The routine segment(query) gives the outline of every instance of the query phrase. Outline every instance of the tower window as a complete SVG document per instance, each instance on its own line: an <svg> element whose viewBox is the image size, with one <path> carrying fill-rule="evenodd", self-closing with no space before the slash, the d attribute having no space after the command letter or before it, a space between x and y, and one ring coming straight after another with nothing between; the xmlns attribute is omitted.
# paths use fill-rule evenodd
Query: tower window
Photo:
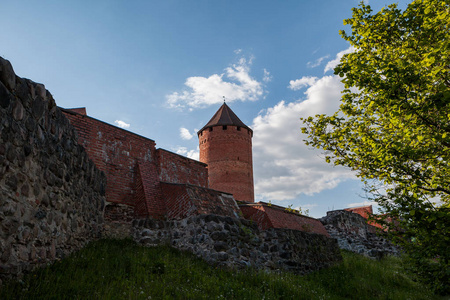
<svg viewBox="0 0 450 300"><path fill-rule="evenodd" d="M227 125L223 125L223 130L227 130Z"/></svg>
<svg viewBox="0 0 450 300"><path fill-rule="evenodd" d="M241 127L238 126L237 129L237 131L241 131Z"/></svg>
<svg viewBox="0 0 450 300"><path fill-rule="evenodd" d="M210 127L209 130L210 132L213 131L213 127Z"/></svg>

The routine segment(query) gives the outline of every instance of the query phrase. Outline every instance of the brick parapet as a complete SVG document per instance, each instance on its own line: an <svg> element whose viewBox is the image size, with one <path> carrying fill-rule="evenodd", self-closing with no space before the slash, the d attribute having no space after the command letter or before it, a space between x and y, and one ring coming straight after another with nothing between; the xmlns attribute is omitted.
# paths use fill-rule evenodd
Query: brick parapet
<svg viewBox="0 0 450 300"><path fill-rule="evenodd" d="M162 192L167 208L167 215L168 219L182 219L193 215L210 214L214 214L226 216L238 217L239 213L239 209L232 195L227 193L188 184L182 184L166 183L162 182L161 185Z"/></svg>
<svg viewBox="0 0 450 300"><path fill-rule="evenodd" d="M109 124L86 115L80 114L75 111L62 109L62 111L76 129L78 133L78 141L86 150L89 156L94 162L96 166L106 174L109 183L106 190L106 199L110 202L125 204L134 206L136 189L136 164L139 162L153 162L156 150L154 141L136 134Z"/></svg>
<svg viewBox="0 0 450 300"><path fill-rule="evenodd" d="M265 230L269 228L284 228L297 230L306 232L310 232L324 235L329 237L329 235L322 223L318 220L314 218L302 215L296 212L283 207L263 202L257 202L259 203L247 204L240 204L239 206L245 218L255 221L261 229Z"/></svg>
<svg viewBox="0 0 450 300"><path fill-rule="evenodd" d="M203 163L177 154L160 148L156 150L156 159L158 168L159 180L163 182L180 183L185 183L208 188L208 174L207 165Z"/></svg>

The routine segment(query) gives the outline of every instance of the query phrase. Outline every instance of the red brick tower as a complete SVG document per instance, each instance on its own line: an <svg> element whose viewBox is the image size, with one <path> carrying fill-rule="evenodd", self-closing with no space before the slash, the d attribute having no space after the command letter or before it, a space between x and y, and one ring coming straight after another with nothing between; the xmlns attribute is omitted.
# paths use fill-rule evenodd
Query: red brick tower
<svg viewBox="0 0 450 300"><path fill-rule="evenodd" d="M200 161L204 163L208 164L208 170L209 188L234 194L235 200L250 202L254 202L254 190L252 160L252 141L253 131L241 121L231 109L224 103L207 124L198 132L200 153Z"/></svg>

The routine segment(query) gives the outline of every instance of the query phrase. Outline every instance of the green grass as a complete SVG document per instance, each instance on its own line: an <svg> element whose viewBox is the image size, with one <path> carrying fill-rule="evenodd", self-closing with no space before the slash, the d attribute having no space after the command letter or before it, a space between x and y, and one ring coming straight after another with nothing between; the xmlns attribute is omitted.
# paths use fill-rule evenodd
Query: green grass
<svg viewBox="0 0 450 300"><path fill-rule="evenodd" d="M400 259L390 257L380 261L374 261L355 254L343 252L344 261L340 265L305 276L300 276L288 273L278 274L248 270L244 271L230 271L212 268L201 260L188 253L183 253L167 247L145 248L129 240L102 240L92 243L87 247L65 259L45 268L39 269L25 276L21 281L7 283L0 291L0 299L440 299L424 287L413 281L402 271Z"/></svg>

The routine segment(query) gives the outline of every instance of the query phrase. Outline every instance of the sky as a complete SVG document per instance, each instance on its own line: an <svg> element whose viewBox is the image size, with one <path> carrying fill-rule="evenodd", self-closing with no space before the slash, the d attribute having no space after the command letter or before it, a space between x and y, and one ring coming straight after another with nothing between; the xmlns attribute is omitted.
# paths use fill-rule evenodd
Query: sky
<svg viewBox="0 0 450 300"><path fill-rule="evenodd" d="M85 107L90 116L136 133L156 141L157 146L198 160L198 144L197 131L206 124L223 103L223 98L244 123L253 129L253 162L256 200L309 211L309 216L322 217L329 210L360 206L369 204L360 182L352 171L325 163L323 153L304 145L300 118L321 113L333 114L338 108L343 85L333 71L342 55L353 50L340 36L338 30L351 30L342 24L344 19L351 17L351 8L359 5L357 0L275 1L258 0L188 1L143 1L85 0L71 1L43 0L39 1L1 0L0 5L0 55L11 62L17 75L44 84L54 97L58 106L66 108ZM376 12L394 2L366 0ZM399 7L404 9L409 1L398 1Z"/></svg>

